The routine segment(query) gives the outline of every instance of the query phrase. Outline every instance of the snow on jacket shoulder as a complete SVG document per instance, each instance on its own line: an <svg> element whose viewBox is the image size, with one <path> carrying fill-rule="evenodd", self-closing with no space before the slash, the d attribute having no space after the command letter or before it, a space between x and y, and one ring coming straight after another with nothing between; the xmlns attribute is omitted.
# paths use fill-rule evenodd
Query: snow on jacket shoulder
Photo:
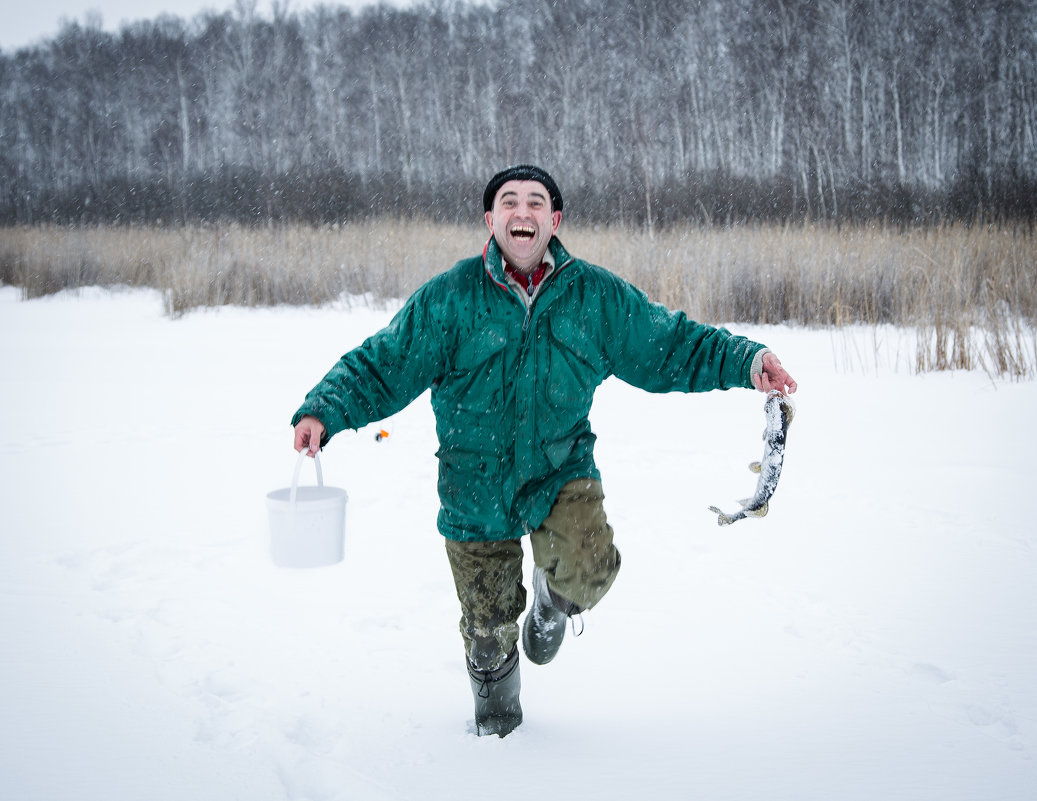
<svg viewBox="0 0 1037 801"><path fill-rule="evenodd" d="M326 437L392 416L430 387L439 441L439 530L454 540L493 540L515 538L536 528L548 514L559 489L570 480L583 477L600 478L593 458L594 436L587 421L595 388L611 375L650 392L694 392L750 386L752 358L764 345L694 321L649 300L640 290L606 270L571 257L556 237L550 244L557 267L540 288L531 308L507 285L497 244L491 239L482 257L467 259L421 286L386 327L343 356L307 397L293 419L293 426L306 413L318 417L327 429Z"/></svg>

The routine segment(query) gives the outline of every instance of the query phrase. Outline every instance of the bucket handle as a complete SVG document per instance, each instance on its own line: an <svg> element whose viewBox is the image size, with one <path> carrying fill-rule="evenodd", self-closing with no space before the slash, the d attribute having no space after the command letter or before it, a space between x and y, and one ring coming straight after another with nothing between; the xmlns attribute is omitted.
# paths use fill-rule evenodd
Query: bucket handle
<svg viewBox="0 0 1037 801"><path fill-rule="evenodd" d="M308 451L304 448L299 454L294 470L290 493L290 506L294 511L296 504L297 490L301 469L307 456ZM319 453L313 453L313 459L316 469L318 487L324 487L322 471L319 458Z"/></svg>

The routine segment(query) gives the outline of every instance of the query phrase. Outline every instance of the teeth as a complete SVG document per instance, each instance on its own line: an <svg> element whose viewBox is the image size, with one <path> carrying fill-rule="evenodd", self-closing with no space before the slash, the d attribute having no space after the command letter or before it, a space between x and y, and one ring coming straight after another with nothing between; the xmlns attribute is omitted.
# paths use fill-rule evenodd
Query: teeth
<svg viewBox="0 0 1037 801"><path fill-rule="evenodd" d="M522 226L515 226L511 231L512 235L517 236L526 236L531 237L535 235L535 231L532 227Z"/></svg>

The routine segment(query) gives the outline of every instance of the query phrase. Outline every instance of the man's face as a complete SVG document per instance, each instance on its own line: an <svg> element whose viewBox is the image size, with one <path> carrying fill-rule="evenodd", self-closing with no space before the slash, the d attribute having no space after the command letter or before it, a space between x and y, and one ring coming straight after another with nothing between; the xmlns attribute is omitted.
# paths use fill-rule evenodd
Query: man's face
<svg viewBox="0 0 1037 801"><path fill-rule="evenodd" d="M540 265L551 238L561 223L561 211L553 211L548 191L540 182L527 180L513 180L503 184L497 192L491 211L485 213L485 219L506 261L521 272L528 273Z"/></svg>

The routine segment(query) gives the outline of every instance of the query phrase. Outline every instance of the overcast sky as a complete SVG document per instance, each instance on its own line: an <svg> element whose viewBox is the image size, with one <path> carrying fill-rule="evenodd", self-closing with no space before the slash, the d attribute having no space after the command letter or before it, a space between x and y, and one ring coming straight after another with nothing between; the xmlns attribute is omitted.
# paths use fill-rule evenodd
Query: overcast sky
<svg viewBox="0 0 1037 801"><path fill-rule="evenodd" d="M63 19L84 22L90 13L99 14L103 29L117 31L123 22L152 19L162 14L172 14L188 20L204 10L225 11L234 7L236 0L12 0L4 3L4 11L0 27L0 48L9 53L18 47L34 44L57 33ZM354 9L373 4L373 0L325 0L325 4L346 6ZM318 0L291 0L289 8L298 11L318 4ZM262 15L270 16L271 0L259 0L257 8ZM390 5L401 7L412 4L412 0L390 0Z"/></svg>

